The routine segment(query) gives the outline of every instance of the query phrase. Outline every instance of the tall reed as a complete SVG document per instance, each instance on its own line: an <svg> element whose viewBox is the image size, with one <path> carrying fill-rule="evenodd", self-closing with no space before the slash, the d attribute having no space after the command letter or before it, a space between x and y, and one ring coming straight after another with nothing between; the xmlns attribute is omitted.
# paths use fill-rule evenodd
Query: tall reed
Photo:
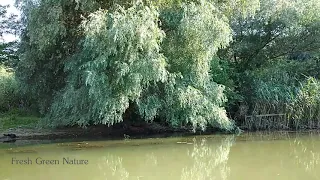
<svg viewBox="0 0 320 180"><path fill-rule="evenodd" d="M255 74L256 78L253 82L253 88L252 86L254 96L251 104L252 108L250 113L253 117L246 119L245 124L246 128L259 130L264 129L311 129L320 127L320 81L313 77L307 77L303 80L299 80L288 73L280 69L273 69L273 73L267 70ZM259 115L263 115L265 114L281 114L278 116L256 116ZM285 116L280 115L285 113Z"/></svg>

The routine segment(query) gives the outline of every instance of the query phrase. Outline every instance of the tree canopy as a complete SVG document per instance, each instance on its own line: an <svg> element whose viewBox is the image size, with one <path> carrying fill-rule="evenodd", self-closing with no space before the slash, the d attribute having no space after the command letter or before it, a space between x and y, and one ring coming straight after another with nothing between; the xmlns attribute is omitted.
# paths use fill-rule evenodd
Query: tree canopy
<svg viewBox="0 0 320 180"><path fill-rule="evenodd" d="M320 44L320 29L319 17L320 3L316 0L283 0L279 1L263 0L253 0L249 1L237 0L123 0L110 1L96 0L18 0L22 13L23 29L22 27L19 61L16 74L23 90L36 100L41 111L52 126L63 125L75 125L86 126L92 124L101 124L112 125L122 121L125 114L133 109L140 118L150 122L157 118L173 126L191 125L194 129L198 128L205 129L208 125L231 131L235 126L234 121L228 116L225 108L228 101L234 106L239 101L249 101L254 98L253 93L259 90L252 80L254 76L260 76L261 83L263 78L259 70L271 62L292 57L313 56L318 52Z"/></svg>
<svg viewBox="0 0 320 180"><path fill-rule="evenodd" d="M24 29L22 34L21 53L17 76L26 90L32 93L35 98L39 100L40 107L54 125L70 125L77 124L82 126L101 123L110 125L123 121L123 115L132 103L137 105L140 116L146 120L152 120L157 117L161 118L173 125L180 125L191 123L194 128L198 127L205 128L207 124L230 130L234 127L233 122L229 120L222 105L227 100L223 93L224 87L213 81L210 77L210 62L219 48L224 47L231 41L231 29L229 25L229 17L236 13L243 15L252 14L258 6L258 1L247 2L234 0L225 2L204 0L191 2L192 1L117 1L113 4L102 1L77 0L57 1L48 0L34 1L20 1L23 12ZM242 7L240 13L235 7Z"/></svg>
<svg viewBox="0 0 320 180"><path fill-rule="evenodd" d="M7 9L10 6L4 6L0 5L0 65L3 65L8 68L12 68L12 67L16 66L18 57L16 52L18 48L17 46L17 42L6 42L4 38L5 35L9 34L18 35L19 27L20 23L17 19L17 15L8 14Z"/></svg>

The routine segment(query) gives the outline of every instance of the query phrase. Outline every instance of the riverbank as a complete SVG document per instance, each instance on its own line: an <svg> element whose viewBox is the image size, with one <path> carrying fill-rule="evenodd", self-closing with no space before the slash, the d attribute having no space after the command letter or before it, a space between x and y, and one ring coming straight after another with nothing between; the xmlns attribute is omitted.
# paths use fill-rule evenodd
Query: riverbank
<svg viewBox="0 0 320 180"><path fill-rule="evenodd" d="M112 127L110 127L103 125L90 126L86 128L74 127L65 127L53 129L33 128L22 128L24 127L11 128L4 130L0 130L0 134L15 134L18 136L15 140L45 140L68 139L124 139L136 137L150 137L154 136L159 137L165 137L169 135L178 134L186 134L184 135L193 134L200 134L198 133L192 133L191 129L183 128L179 128L179 129L162 126L156 123L146 123L142 125L140 124L139 126L131 125L123 127L122 122ZM206 133L213 133L208 131Z"/></svg>
<svg viewBox="0 0 320 180"><path fill-rule="evenodd" d="M104 125L91 126L84 129L79 127L66 127L54 129L27 128L12 128L5 130L0 130L0 134L16 134L17 136L16 140L53 140L74 139L97 140L108 140L106 139L114 140L125 139L148 138L160 138L172 136L189 136L200 135L223 134L227 134L217 130L209 129L204 132L200 131L196 132L193 132L189 129L183 128L177 129L165 127L158 124L153 123L143 127L139 127L131 126L126 128L112 127L102 126ZM266 131L243 131L246 133L283 132L289 133L304 132L319 132L319 130L270 130Z"/></svg>
<svg viewBox="0 0 320 180"><path fill-rule="evenodd" d="M0 139L3 134L14 134L18 136L15 140L46 140L69 139L118 139L139 138L160 137L164 137L178 135L188 136L189 135L197 135L220 134L226 132L222 132L218 129L208 129L204 132L200 130L194 133L191 128L184 127L180 128L173 128L166 125L162 125L156 122L149 123L144 121L134 123L130 121L119 123L109 127L105 125L93 125L86 128L74 127L62 127L53 129L43 128L39 128L42 127L37 125L41 122L39 117L34 116L16 113L9 113L0 115ZM298 132L298 130L282 129L272 129L267 132L273 131L277 131ZM247 132L253 132L253 130L248 129L244 127L239 127ZM308 129L303 129L304 132Z"/></svg>

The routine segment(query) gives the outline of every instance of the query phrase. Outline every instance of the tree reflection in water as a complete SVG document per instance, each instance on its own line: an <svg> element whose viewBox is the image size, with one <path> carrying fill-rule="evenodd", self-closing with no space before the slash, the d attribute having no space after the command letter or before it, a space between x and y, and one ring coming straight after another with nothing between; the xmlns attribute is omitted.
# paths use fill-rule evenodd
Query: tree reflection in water
<svg viewBox="0 0 320 180"><path fill-rule="evenodd" d="M122 162L122 158L111 155L106 155L108 156L103 157L102 162L101 164L98 164L99 170L100 168L100 172L102 172L105 178L108 179L107 177L113 176L112 177L112 179L121 180L128 180L129 178L129 173L123 166ZM111 174L109 173L110 171L111 173Z"/></svg>
<svg viewBox="0 0 320 180"><path fill-rule="evenodd" d="M216 148L208 145L205 138L198 141L194 138L194 146L192 151L187 154L192 157L193 161L193 167L187 167L182 170L181 180L216 180L214 179L221 180L226 180L230 172L230 168L227 165L227 163L231 147L234 143L234 136L230 136L223 140L222 140L221 144Z"/></svg>
<svg viewBox="0 0 320 180"><path fill-rule="evenodd" d="M158 161L156 156L155 156L153 152L146 154L146 158L145 156L146 160L147 167L148 166L156 167L158 165Z"/></svg>
<svg viewBox="0 0 320 180"><path fill-rule="evenodd" d="M315 170L320 169L320 151L315 147L319 147L314 143L318 141L312 138L315 135L311 133L309 135L308 141L303 141L298 137L297 137L293 140L289 141L292 149L292 153L291 154L294 158L296 164L304 167L306 172L313 173L318 171Z"/></svg>
<svg viewBox="0 0 320 180"><path fill-rule="evenodd" d="M116 156L112 154L109 154L103 157L99 163L99 169L105 179L120 180L137 180L146 179L150 180L159 179L166 179L197 180L225 180L229 175L230 169L227 165L228 157L232 146L235 140L235 136L228 136L217 142L213 139L208 138L193 138L193 143L177 144L172 144L170 143L163 146L158 146L154 148L150 148L150 146L137 146L134 151L126 152L123 157ZM122 159L125 157L131 159Z"/></svg>

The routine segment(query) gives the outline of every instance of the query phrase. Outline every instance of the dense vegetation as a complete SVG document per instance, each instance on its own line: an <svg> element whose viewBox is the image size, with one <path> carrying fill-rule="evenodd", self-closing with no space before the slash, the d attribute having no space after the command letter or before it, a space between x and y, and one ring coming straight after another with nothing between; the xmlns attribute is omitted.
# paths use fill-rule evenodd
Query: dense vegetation
<svg viewBox="0 0 320 180"><path fill-rule="evenodd" d="M21 25L9 25L14 29L18 29L20 33L20 41L12 56L1 56L2 65L13 68L15 74L0 79L0 83L7 84L0 91L0 107L7 112L6 106L26 107L42 114L47 125L54 126L105 124L110 126L123 121L134 121L138 120L155 121L172 126L189 126L203 130L209 126L231 131L237 126L253 129L280 128L318 128L320 124L320 66L319 58L320 36L320 3L316 0L283 0L279 1L263 0L242 1L238 0L172 0L150 1L124 0L112 1L94 0L18 0L17 4L22 10ZM264 114L275 114L275 116L258 116ZM4 20L6 25L15 20ZM3 95L10 92L11 96ZM250 119L245 116L253 115Z"/></svg>
<svg viewBox="0 0 320 180"><path fill-rule="evenodd" d="M18 83L13 74L12 69L17 63L18 56L17 55L17 42L6 42L3 38L5 34L16 34L19 29L19 24L16 16L12 15L8 15L7 10L8 6L0 6L0 112L8 111L12 108L17 106L16 102L17 103L21 97L19 97L18 92Z"/></svg>

